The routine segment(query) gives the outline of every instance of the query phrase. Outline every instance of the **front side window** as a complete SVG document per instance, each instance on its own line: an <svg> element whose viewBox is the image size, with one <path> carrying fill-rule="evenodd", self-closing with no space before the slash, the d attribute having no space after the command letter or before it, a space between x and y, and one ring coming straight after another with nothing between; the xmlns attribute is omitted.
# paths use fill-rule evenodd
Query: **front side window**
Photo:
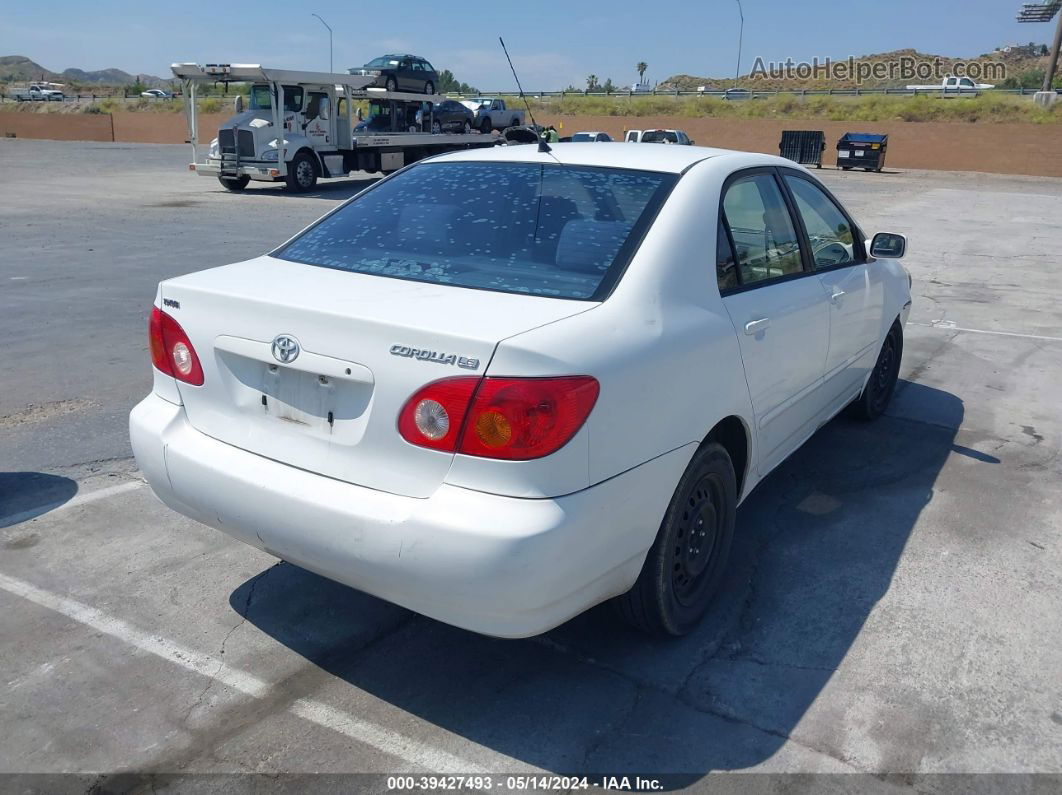
<svg viewBox="0 0 1062 795"><path fill-rule="evenodd" d="M794 198L809 239L814 267L818 270L844 264L863 261L861 253L856 246L852 227L842 212L824 192L808 180L786 174L785 180Z"/></svg>
<svg viewBox="0 0 1062 795"><path fill-rule="evenodd" d="M291 261L381 276L473 288L573 299L600 300L619 277L643 232L677 179L675 175L641 171L516 163L473 162L465 163L425 163L404 171L362 194L273 254ZM504 200L482 202L483 190Z"/></svg>
<svg viewBox="0 0 1062 795"><path fill-rule="evenodd" d="M798 239L793 223L779 187L772 174L761 173L739 178L728 186L723 202L723 212L733 241L741 285L747 285L791 275L803 271Z"/></svg>

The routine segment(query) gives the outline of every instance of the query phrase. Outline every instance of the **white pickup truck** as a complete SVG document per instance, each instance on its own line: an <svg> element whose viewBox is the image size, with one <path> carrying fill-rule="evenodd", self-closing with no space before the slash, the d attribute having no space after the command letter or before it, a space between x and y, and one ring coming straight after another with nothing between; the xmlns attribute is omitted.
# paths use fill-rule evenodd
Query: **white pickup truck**
<svg viewBox="0 0 1062 795"><path fill-rule="evenodd" d="M975 83L970 77L958 77L949 75L944 78L939 85L908 85L905 89L915 91L926 91L937 90L947 93L974 93L978 91L996 88L993 84L987 84Z"/></svg>
<svg viewBox="0 0 1062 795"><path fill-rule="evenodd" d="M63 101L65 97L62 91L47 88L36 84L31 84L28 89L12 91L12 97L18 101Z"/></svg>
<svg viewBox="0 0 1062 795"><path fill-rule="evenodd" d="M485 134L495 130L501 130L524 125L524 111L507 108L505 101L497 98L483 97L477 97L461 101L461 104L470 109L475 115L474 126Z"/></svg>

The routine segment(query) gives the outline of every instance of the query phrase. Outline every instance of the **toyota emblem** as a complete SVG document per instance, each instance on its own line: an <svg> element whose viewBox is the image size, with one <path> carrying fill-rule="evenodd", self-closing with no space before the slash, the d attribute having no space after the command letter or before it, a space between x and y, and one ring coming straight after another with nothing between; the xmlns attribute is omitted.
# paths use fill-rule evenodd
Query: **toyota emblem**
<svg viewBox="0 0 1062 795"><path fill-rule="evenodd" d="M300 344L295 338L289 335L279 335L273 340L271 348L274 358L278 361L286 364L295 360L298 356L300 352Z"/></svg>

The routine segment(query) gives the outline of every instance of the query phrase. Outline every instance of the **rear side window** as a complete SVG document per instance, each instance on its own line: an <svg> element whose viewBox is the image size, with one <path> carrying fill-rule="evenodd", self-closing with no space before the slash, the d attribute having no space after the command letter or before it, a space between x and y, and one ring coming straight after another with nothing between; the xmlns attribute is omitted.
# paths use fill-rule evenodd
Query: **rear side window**
<svg viewBox="0 0 1062 795"><path fill-rule="evenodd" d="M723 200L723 211L733 242L742 285L748 285L801 272L803 268L797 234L780 189L772 174L761 173L740 178L729 185Z"/></svg>
<svg viewBox="0 0 1062 795"><path fill-rule="evenodd" d="M273 254L286 260L388 277L473 288L574 299L601 300L617 281L645 231L677 179L676 175L641 171L538 164L536 163L425 163L402 172L362 194Z"/></svg>
<svg viewBox="0 0 1062 795"><path fill-rule="evenodd" d="M655 130L657 131L647 131L642 134L641 142L646 143L679 143L677 133L670 131Z"/></svg>

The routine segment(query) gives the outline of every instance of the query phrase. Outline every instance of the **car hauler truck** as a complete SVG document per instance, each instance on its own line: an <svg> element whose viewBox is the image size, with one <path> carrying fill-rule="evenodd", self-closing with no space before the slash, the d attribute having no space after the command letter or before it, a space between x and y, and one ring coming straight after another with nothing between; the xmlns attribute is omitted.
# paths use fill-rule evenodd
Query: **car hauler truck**
<svg viewBox="0 0 1062 795"><path fill-rule="evenodd" d="M500 140L488 134L431 134L433 105L445 97L394 92L368 87L373 77L272 69L250 64L209 64L179 63L170 68L183 83L192 159L189 169L203 176L215 176L227 190L242 191L251 181L284 182L291 191L311 190L319 178L345 177L351 172L389 173L425 157L452 150L495 145ZM251 83L248 108L237 99L237 114L222 124L203 159L199 157L199 131L196 98L199 84L216 83ZM362 123L353 105L364 102L370 106L370 118Z"/></svg>

